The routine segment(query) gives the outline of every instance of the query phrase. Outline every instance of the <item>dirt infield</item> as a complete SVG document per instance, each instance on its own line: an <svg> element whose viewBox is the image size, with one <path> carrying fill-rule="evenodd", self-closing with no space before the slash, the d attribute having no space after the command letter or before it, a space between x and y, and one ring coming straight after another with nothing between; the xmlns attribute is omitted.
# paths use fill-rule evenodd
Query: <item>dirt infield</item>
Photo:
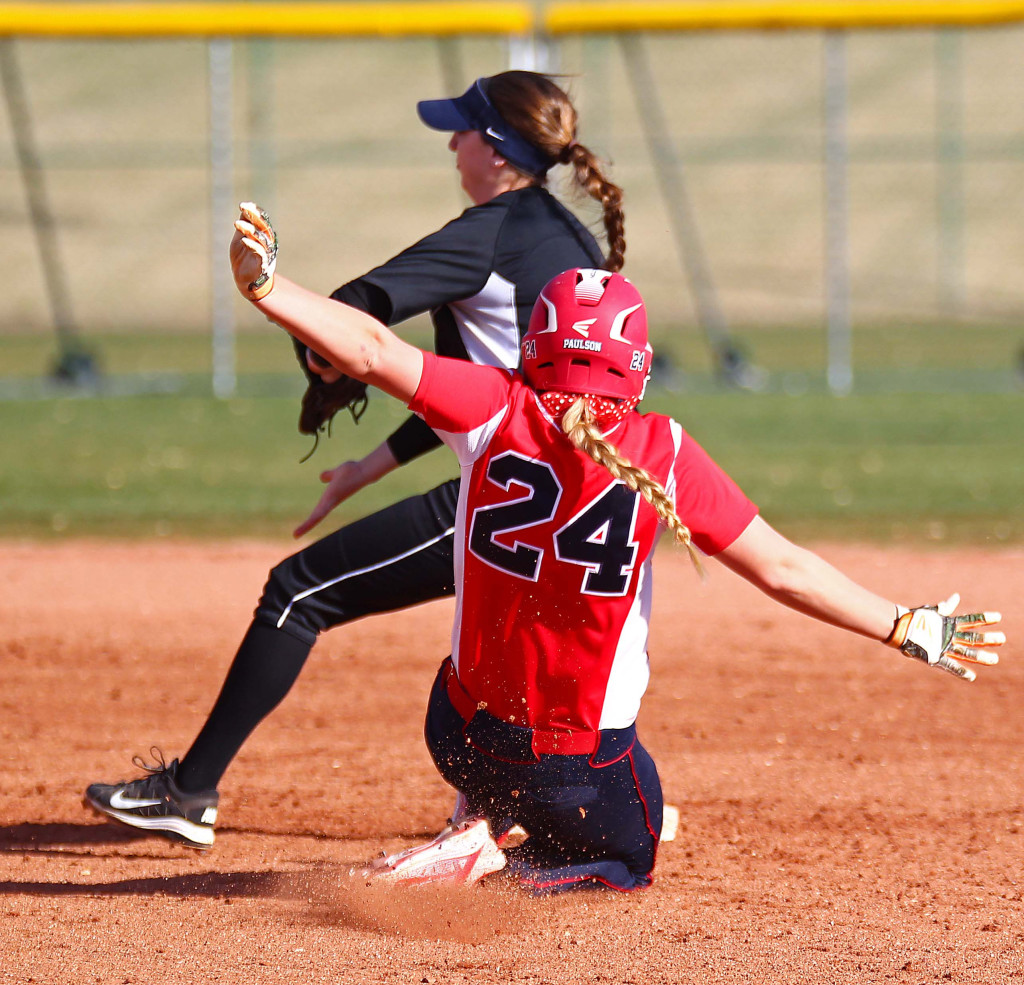
<svg viewBox="0 0 1024 985"><path fill-rule="evenodd" d="M292 694L251 739L224 780L216 849L204 855L105 824L80 802L87 783L134 775L129 759L153 745L180 756L205 716L280 544L3 544L0 565L0 729L0 981L54 983L500 983L987 983L1024 982L1024 754L1022 739L1024 555L1020 552L931 552L823 546L821 552L870 586L912 603L961 590L966 605L1002 609L1010 641L1001 664L969 685L779 608L718 566L702 587L679 555L663 550L657 572L651 687L640 721L643 738L659 763L667 798L682 809L678 839L662 847L653 889L635 895L587 894L533 902L498 884L465 891L372 892L346 883L347 867L436 831L452 803L422 747L421 724L427 688L447 645L451 603L368 620L323 639Z"/></svg>

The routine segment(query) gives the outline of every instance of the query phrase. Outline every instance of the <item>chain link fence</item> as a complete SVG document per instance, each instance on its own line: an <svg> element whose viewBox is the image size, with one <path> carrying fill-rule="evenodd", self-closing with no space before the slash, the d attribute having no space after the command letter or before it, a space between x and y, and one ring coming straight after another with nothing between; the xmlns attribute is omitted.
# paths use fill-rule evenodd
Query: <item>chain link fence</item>
<svg viewBox="0 0 1024 985"><path fill-rule="evenodd" d="M918 385L1009 388L1019 385L1024 327L1024 100L1024 27L969 28L567 36L539 50L578 103L582 141L607 159L627 195L627 271L648 299L666 385L697 386L715 380L751 387L845 387L829 372L846 358L852 386ZM0 392L19 396L44 390L68 345L92 355L103 387L208 388L218 360L230 363L228 390L293 379L290 347L239 299L214 300L234 214L211 215L212 182L227 173L226 200L257 199L270 210L281 237L281 270L325 293L447 221L466 205L443 135L424 129L414 113L416 100L459 92L475 77L500 71L524 53L501 38L361 40L264 39L221 43L219 64L206 40L6 40L5 102L0 108L0 223L6 288L0 294ZM28 183L41 183L52 222L49 255L42 248ZM35 157L21 155L12 79L20 86ZM233 326L228 350L210 344L216 309L227 306ZM570 202L587 222L600 228L593 203ZM216 72L226 76L226 98L210 97ZM738 358L745 373L723 372L723 353ZM423 320L409 326L414 339L428 340Z"/></svg>

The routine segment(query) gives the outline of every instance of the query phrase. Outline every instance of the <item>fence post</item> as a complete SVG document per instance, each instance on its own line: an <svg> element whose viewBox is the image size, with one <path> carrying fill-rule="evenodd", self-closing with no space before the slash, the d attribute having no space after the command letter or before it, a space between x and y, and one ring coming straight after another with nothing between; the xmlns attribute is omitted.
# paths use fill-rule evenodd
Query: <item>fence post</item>
<svg viewBox="0 0 1024 985"><path fill-rule="evenodd" d="M232 41L226 38L210 39L208 47L210 116L209 128L210 196L210 269L212 296L212 388L216 398L225 399L234 395L236 389L234 297L234 287L227 258L225 233L230 227L227 220L234 215L232 133L233 88L232 83Z"/></svg>
<svg viewBox="0 0 1024 985"><path fill-rule="evenodd" d="M538 33L526 36L509 36L508 41L508 65L510 69L518 69L546 73L554 73L558 70L559 53L555 44L545 36Z"/></svg>
<svg viewBox="0 0 1024 985"><path fill-rule="evenodd" d="M750 364L729 335L682 173L682 165L674 148L646 52L638 36L625 32L619 38L654 167L665 201L684 269L688 276L699 320L712 353L715 370L724 382L746 389L762 389L766 382L764 370Z"/></svg>
<svg viewBox="0 0 1024 985"><path fill-rule="evenodd" d="M961 50L961 30L948 28L938 30L936 45L937 76L936 85L936 111L938 174L938 269L939 301L944 313L960 314L965 300L963 236L964 210L963 177L963 110Z"/></svg>
<svg viewBox="0 0 1024 985"><path fill-rule="evenodd" d="M245 65L247 76L246 92L247 98L247 141L248 189L244 197L257 202L273 215L275 210L277 155L274 134L273 70L274 60L274 44L264 37L245 42Z"/></svg>
<svg viewBox="0 0 1024 985"><path fill-rule="evenodd" d="M13 42L10 38L0 38L0 69L19 167L22 177L35 236L47 298L58 339L59 354L53 372L54 377L61 382L80 384L95 384L98 372L93 355L84 348L78 338L65 272L57 242L56 224L47 194L42 163L36 147L31 122L31 117Z"/></svg>
<svg viewBox="0 0 1024 985"><path fill-rule="evenodd" d="M451 37L441 37L437 39L439 62L441 70L443 92L453 97L460 94L467 84L463 59L459 39Z"/></svg>
<svg viewBox="0 0 1024 985"><path fill-rule="evenodd" d="M846 36L844 31L830 30L825 33L825 108L826 260L827 380L829 389L836 395L849 394L853 385L851 350L848 203L848 161Z"/></svg>

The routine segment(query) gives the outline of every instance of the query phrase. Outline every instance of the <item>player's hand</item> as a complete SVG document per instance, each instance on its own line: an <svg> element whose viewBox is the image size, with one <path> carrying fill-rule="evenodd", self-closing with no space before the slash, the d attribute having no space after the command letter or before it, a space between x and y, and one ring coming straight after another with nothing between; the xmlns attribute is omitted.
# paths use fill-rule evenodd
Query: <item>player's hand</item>
<svg viewBox="0 0 1024 985"><path fill-rule="evenodd" d="M997 612L986 612L953 616L961 598L956 593L944 602L907 610L901 607L892 633L885 642L906 654L969 681L973 681L977 675L959 661L994 666L998 661L998 655L986 648L1002 645L1006 636L1001 632L976 631L1001 621L1001 614Z"/></svg>
<svg viewBox="0 0 1024 985"><path fill-rule="evenodd" d="M240 204L240 218L234 223L235 233L230 244L230 257L234 278L239 291L250 300L257 301L269 294L272 288L278 250L277 237L266 212L253 203L245 202Z"/></svg>
<svg viewBox="0 0 1024 985"><path fill-rule="evenodd" d="M334 508L373 481L373 477L368 474L361 461L345 461L335 468L321 472L320 477L321 482L326 483L326 487L316 505L310 514L292 533L295 538L301 537L324 519Z"/></svg>

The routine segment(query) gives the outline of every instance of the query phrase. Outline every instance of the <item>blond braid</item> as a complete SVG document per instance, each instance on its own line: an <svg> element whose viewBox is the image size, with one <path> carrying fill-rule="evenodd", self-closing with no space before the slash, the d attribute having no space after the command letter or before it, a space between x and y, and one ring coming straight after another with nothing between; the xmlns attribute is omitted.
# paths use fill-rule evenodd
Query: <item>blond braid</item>
<svg viewBox="0 0 1024 985"><path fill-rule="evenodd" d="M633 465L621 456L618 450L603 438L598 431L586 397L580 396L575 399L563 416L561 426L572 444L633 491L638 492L650 504L672 532L676 542L686 547L691 560L701 577L705 577L705 571L698 552L692 542L691 532L675 511L673 503L658 480L643 468Z"/></svg>

